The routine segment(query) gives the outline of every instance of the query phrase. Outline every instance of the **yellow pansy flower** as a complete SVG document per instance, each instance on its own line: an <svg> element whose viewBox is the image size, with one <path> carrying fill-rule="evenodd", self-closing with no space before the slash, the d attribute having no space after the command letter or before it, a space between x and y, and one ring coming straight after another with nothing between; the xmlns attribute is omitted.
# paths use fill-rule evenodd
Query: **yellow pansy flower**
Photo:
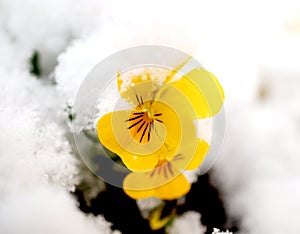
<svg viewBox="0 0 300 234"><path fill-rule="evenodd" d="M165 206L165 205L163 202L161 205L152 210L148 218L150 227L152 230L156 230L160 229L164 227L173 220L176 216L176 210L177 209L173 208L163 217L162 218L162 213Z"/></svg>
<svg viewBox="0 0 300 234"><path fill-rule="evenodd" d="M202 139L197 137L194 120L213 116L220 110L223 104L224 97L222 89L214 76L202 68L196 68L184 75L175 79L178 68L161 80L152 77L151 72L131 76L130 79L124 80L118 73L117 82L120 96L134 108L130 110L120 110L106 114L99 119L97 123L98 138L103 145L111 151L119 155L126 167L132 171L124 180L123 184L124 190L129 196L136 199L154 196L164 199L173 199L184 195L190 190L190 185L181 170L192 170L197 168L203 160L209 148L209 144Z"/></svg>

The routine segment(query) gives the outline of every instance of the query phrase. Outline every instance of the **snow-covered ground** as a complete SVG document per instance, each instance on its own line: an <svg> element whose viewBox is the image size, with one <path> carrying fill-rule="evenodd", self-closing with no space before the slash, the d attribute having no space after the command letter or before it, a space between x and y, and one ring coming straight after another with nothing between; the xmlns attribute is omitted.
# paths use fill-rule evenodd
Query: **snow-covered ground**
<svg viewBox="0 0 300 234"><path fill-rule="evenodd" d="M73 1L69 0L0 0L0 205L0 233L111 233L110 226L101 216L96 217L86 216L77 209L75 200L69 194L80 181L79 163L71 149L73 144L68 139L69 129L65 123L67 119L64 110L67 102L72 103L79 87L86 74L105 57L122 49L137 45L154 44L170 46L190 53L217 76L225 91L226 99L226 137L220 158L211 172L214 184L221 190L227 212L241 223L240 233L263 234L300 233L300 225L298 214L300 207L300 104L300 3L292 1L202 1L190 0L186 1L86 0ZM39 54L41 65L41 78L30 74L30 59L36 50ZM190 213L175 221L170 233L180 233L185 219L196 220L198 215ZM195 224L195 230L204 230L201 224Z"/></svg>

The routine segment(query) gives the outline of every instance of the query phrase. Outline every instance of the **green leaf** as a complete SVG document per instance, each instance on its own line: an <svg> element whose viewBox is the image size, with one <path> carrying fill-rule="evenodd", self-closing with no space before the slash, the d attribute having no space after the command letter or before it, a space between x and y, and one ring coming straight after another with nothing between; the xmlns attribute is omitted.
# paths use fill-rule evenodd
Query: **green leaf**
<svg viewBox="0 0 300 234"><path fill-rule="evenodd" d="M41 76L40 60L40 56L38 52L37 51L33 51L35 52L33 53L31 58L30 59L30 73L38 78Z"/></svg>

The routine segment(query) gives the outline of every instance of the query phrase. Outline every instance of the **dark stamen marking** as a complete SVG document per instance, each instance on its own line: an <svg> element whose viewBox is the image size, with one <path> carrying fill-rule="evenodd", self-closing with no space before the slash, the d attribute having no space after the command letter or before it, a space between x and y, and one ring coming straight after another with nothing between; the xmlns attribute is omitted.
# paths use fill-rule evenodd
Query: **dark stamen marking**
<svg viewBox="0 0 300 234"><path fill-rule="evenodd" d="M154 119L161 123L163 123L163 121L158 119Z"/></svg>
<svg viewBox="0 0 300 234"><path fill-rule="evenodd" d="M142 106L144 104L143 101L142 95L141 97L140 95Z"/></svg>
<svg viewBox="0 0 300 234"><path fill-rule="evenodd" d="M144 129L141 137L139 142L141 143L142 140L148 127L149 123L148 122Z"/></svg>
<svg viewBox="0 0 300 234"><path fill-rule="evenodd" d="M171 164L169 163L167 163L167 166L172 176L173 176L174 172L173 174L173 171L171 167Z"/></svg>
<svg viewBox="0 0 300 234"><path fill-rule="evenodd" d="M132 114L136 115L140 115L146 113L144 112L137 112Z"/></svg>
<svg viewBox="0 0 300 234"><path fill-rule="evenodd" d="M130 129L138 124L142 121L144 120L142 119L140 119L140 120L129 127L127 128Z"/></svg>
<svg viewBox="0 0 300 234"><path fill-rule="evenodd" d="M158 174L160 174L162 167L161 165L158 169Z"/></svg>
<svg viewBox="0 0 300 234"><path fill-rule="evenodd" d="M143 115L144 114L137 116L129 119L124 122L126 122L134 120L142 117Z"/></svg>
<svg viewBox="0 0 300 234"><path fill-rule="evenodd" d="M168 178L166 166L164 166L163 169L164 173L164 177L167 178Z"/></svg>
<svg viewBox="0 0 300 234"><path fill-rule="evenodd" d="M148 143L150 139L151 130L153 122L152 120L150 123L150 126L148 132Z"/></svg>
<svg viewBox="0 0 300 234"><path fill-rule="evenodd" d="M138 129L137 132L138 133L139 132L146 122L145 120Z"/></svg>
<svg viewBox="0 0 300 234"><path fill-rule="evenodd" d="M158 114L154 114L154 116L161 116L163 114L161 113L156 113Z"/></svg>
<svg viewBox="0 0 300 234"><path fill-rule="evenodd" d="M180 154L176 154L178 155L175 155L173 160L178 160L182 159L182 155Z"/></svg>
<svg viewBox="0 0 300 234"><path fill-rule="evenodd" d="M136 98L138 102L139 106L141 104L137 94L136 93Z"/></svg>
<svg viewBox="0 0 300 234"><path fill-rule="evenodd" d="M150 175L150 177L153 177L156 171L156 169L153 169L153 170Z"/></svg>

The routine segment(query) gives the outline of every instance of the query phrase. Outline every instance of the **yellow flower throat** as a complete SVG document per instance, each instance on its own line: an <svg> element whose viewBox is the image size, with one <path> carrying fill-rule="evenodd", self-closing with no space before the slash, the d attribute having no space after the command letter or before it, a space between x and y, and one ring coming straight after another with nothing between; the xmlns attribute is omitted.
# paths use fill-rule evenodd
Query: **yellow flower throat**
<svg viewBox="0 0 300 234"><path fill-rule="evenodd" d="M135 109L131 112L129 119L125 121L128 122L128 128L132 137L134 138L134 140L142 144L148 143L149 142L151 138L151 134L155 129L154 122L158 122L162 124L164 122L158 117L162 116L162 113L159 113L152 108L153 100L144 102L142 96L138 97L138 95L136 95L136 97L138 104Z"/></svg>

